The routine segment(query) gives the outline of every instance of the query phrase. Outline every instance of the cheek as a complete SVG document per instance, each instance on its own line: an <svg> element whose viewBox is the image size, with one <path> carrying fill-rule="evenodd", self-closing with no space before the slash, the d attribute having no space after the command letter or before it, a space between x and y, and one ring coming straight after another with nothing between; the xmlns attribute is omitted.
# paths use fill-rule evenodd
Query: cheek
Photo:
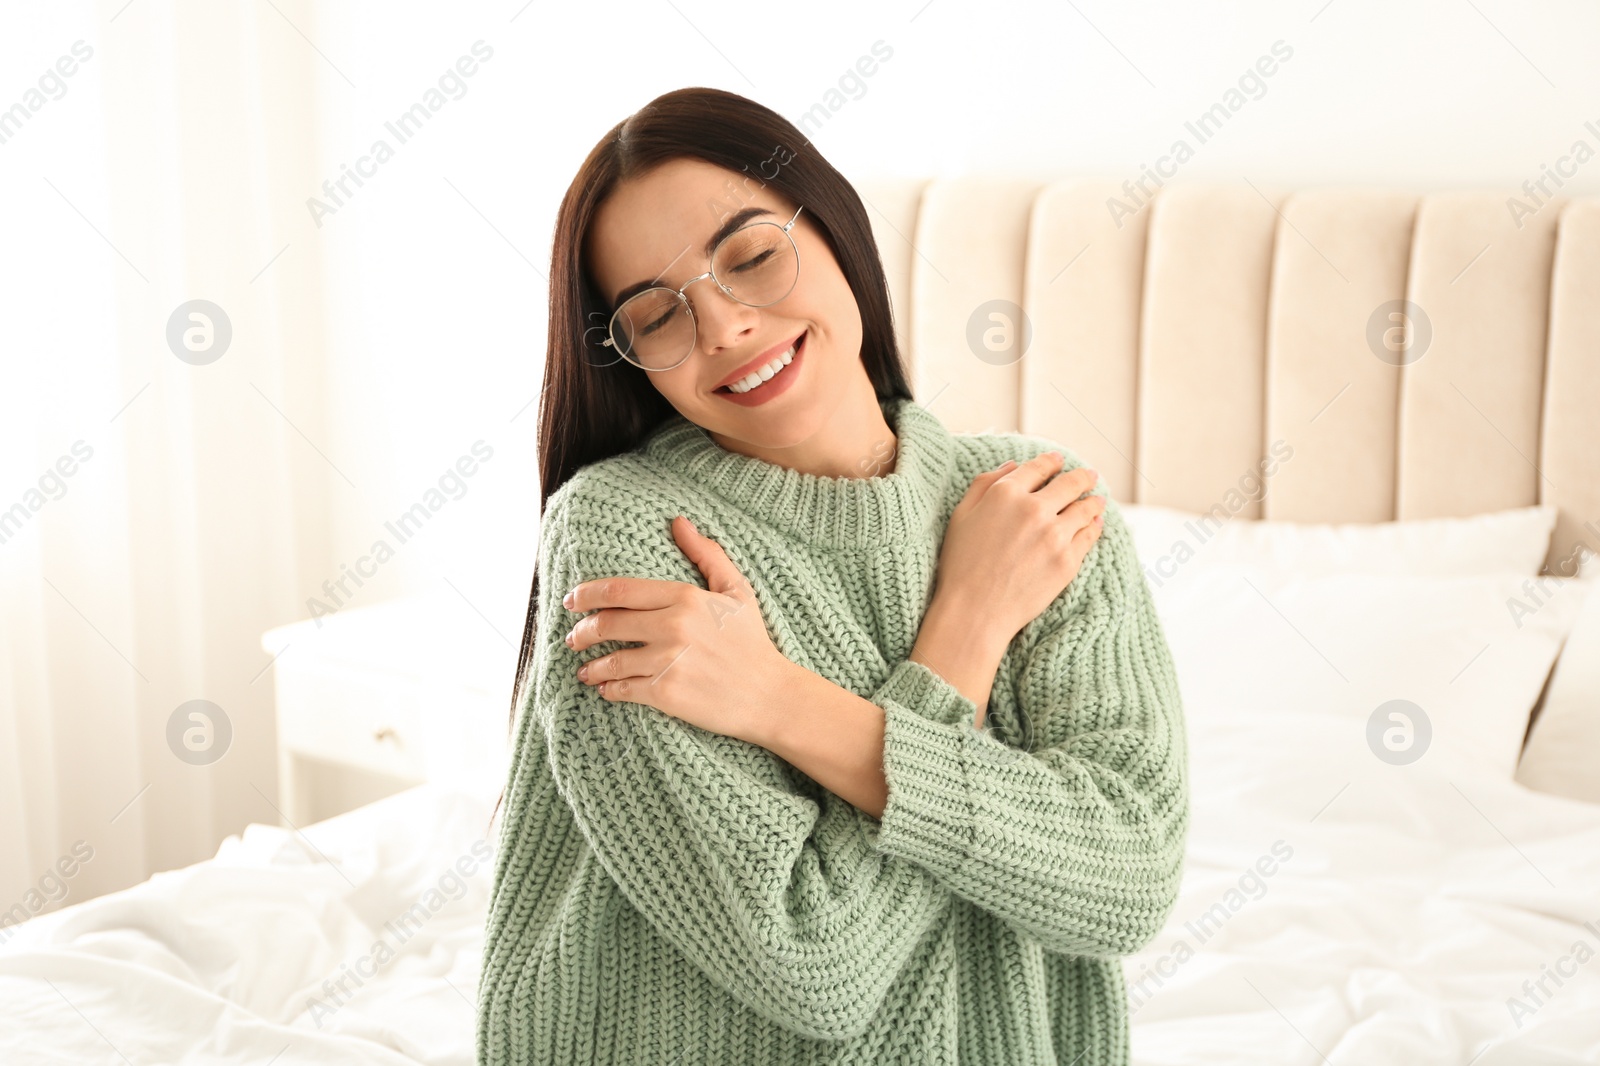
<svg viewBox="0 0 1600 1066"><path fill-rule="evenodd" d="M858 355L863 335L863 328L859 306L855 300L853 292L841 277L839 290L832 308L832 331L837 345L845 354Z"/></svg>
<svg viewBox="0 0 1600 1066"><path fill-rule="evenodd" d="M682 372L683 368L669 372L649 375L658 391L670 401L677 402L693 402L696 391L695 379L692 373Z"/></svg>
<svg viewBox="0 0 1600 1066"><path fill-rule="evenodd" d="M853 292L844 276L833 266L819 285L812 307L814 314L824 322L830 338L839 346L859 344L862 331L860 311Z"/></svg>

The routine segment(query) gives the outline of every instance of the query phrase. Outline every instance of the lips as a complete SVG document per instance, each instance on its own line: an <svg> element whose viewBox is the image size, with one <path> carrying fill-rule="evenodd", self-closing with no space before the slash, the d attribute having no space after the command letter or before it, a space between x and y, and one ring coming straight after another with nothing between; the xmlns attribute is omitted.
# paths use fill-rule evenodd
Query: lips
<svg viewBox="0 0 1600 1066"><path fill-rule="evenodd" d="M736 383L761 369L774 361L791 348L798 346L802 338L806 337L806 331L778 344L757 356L726 377L713 391L729 393L729 385Z"/></svg>

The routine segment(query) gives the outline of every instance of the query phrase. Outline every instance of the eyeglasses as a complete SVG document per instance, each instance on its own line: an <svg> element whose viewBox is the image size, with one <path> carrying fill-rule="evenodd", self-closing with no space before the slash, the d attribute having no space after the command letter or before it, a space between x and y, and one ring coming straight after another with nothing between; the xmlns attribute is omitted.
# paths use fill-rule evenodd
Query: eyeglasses
<svg viewBox="0 0 1600 1066"><path fill-rule="evenodd" d="M697 342L697 322L684 291L692 284L710 277L725 295L746 306L765 307L783 300L792 290L798 278L798 251L790 231L804 206L784 225L769 221L751 223L728 234L714 247L709 270L689 280L677 290L663 285L646 289L625 300L610 317L608 338L602 342L642 369L654 371L670 370L687 360Z"/></svg>

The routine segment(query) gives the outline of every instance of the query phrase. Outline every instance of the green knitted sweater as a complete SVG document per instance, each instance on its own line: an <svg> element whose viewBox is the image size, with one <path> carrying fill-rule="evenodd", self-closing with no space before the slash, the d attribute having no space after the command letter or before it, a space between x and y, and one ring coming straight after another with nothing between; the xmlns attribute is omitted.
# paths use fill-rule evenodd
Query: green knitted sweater
<svg viewBox="0 0 1600 1066"><path fill-rule="evenodd" d="M916 402L890 398L882 407L900 442L892 474L851 478L818 477L723 449L699 426L675 413L634 450L585 466L549 499L538 554L541 581L529 698L519 716L494 876L478 996L477 1057L482 1066L604 1064L1099 1066L1129 1061L1126 1000L1120 961L1155 937L1177 896L1188 820L1186 748L1176 674L1127 528L1115 502L1106 507L1104 531L1073 582L1008 644L981 730L972 701L909 655L933 590L938 554L950 514L978 472L1054 449L1079 459L1049 440L1015 433L953 434ZM775 647L788 658L884 708L887 804L880 821L838 798L765 748L693 726L644 704L608 701L573 675L578 663L630 645L611 640L574 653L562 637L581 616L560 603L573 584L602 576L630 575L705 584L668 528L676 513L688 515L752 583Z"/></svg>

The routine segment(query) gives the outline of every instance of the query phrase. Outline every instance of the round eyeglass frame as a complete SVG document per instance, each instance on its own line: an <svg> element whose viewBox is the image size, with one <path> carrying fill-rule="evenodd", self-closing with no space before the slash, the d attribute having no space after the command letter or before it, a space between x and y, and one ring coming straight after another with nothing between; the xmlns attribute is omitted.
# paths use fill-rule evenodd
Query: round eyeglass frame
<svg viewBox="0 0 1600 1066"><path fill-rule="evenodd" d="M740 299L710 269L688 280L678 289L663 285L642 290L622 302L609 318L607 325L608 336L602 343L602 347L610 347L632 365L648 372L660 372L673 369L681 365L692 355L698 340L698 321L685 293L686 289L696 282L710 278L725 295L744 306L767 307L782 301L792 292L799 276L799 251L791 231L803 208L802 204L787 223L781 225L771 220L757 221L738 228L722 238L712 250L711 263L715 262L717 254L727 241L745 230L759 226L773 226L779 228L790 242L795 258L795 277L788 290L773 300L759 304L752 304ZM681 358L669 366L659 367L646 367L629 356L617 341L616 323L618 316L630 300L658 289L673 293L690 317L692 331L690 344Z"/></svg>

